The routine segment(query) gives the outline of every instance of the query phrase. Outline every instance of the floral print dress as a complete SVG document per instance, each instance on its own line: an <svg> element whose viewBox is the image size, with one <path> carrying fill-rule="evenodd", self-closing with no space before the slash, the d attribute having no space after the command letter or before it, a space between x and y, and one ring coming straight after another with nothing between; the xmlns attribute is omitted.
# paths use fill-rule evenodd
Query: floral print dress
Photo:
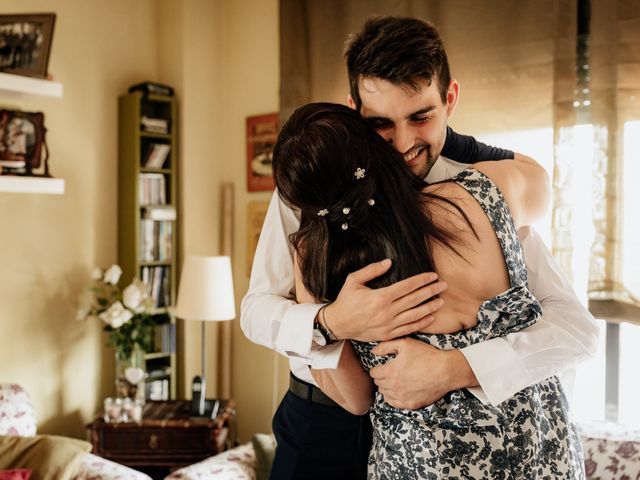
<svg viewBox="0 0 640 480"><path fill-rule="evenodd" d="M399 480L456 478L475 479L567 479L584 478L583 456L577 432L572 422L566 397L558 377L554 376L524 389L497 406L484 404L465 389L453 391L432 405L416 410L398 409L387 404L377 391L370 414L373 426L373 444L368 463L368 480L395 479ZM484 302L478 312L477 325L467 330L449 334L416 334L412 336L440 349L460 349L472 344L521 330L533 324L542 314L541 306L527 288L527 273L520 244L509 210L497 186L485 175L474 169L465 169L452 180L468 191L480 204L492 223L502 248L510 279L510 289ZM376 342L354 342L355 348L365 369L384 363L388 357L377 357L371 351Z"/></svg>

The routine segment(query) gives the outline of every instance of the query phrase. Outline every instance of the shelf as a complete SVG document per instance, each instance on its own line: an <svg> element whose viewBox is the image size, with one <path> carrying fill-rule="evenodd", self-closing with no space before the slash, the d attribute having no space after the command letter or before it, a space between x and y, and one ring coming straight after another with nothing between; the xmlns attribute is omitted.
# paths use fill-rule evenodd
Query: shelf
<svg viewBox="0 0 640 480"><path fill-rule="evenodd" d="M172 135L169 133L160 133L144 131L141 131L140 134L141 137L151 138L162 139L172 139Z"/></svg>
<svg viewBox="0 0 640 480"><path fill-rule="evenodd" d="M140 170L141 173L161 173L169 175L173 173L173 170L165 168L157 168L141 167Z"/></svg>
<svg viewBox="0 0 640 480"><path fill-rule="evenodd" d="M18 176L10 176L0 176L0 192L23 193L63 194L65 190L65 181L62 179L38 177Z"/></svg>
<svg viewBox="0 0 640 480"><path fill-rule="evenodd" d="M47 80L0 72L0 90L12 92L24 93L45 96L62 98L63 94L63 84Z"/></svg>
<svg viewBox="0 0 640 480"><path fill-rule="evenodd" d="M145 359L148 360L164 358L170 358L173 353L174 352L151 352L153 353L149 353L145 354Z"/></svg>

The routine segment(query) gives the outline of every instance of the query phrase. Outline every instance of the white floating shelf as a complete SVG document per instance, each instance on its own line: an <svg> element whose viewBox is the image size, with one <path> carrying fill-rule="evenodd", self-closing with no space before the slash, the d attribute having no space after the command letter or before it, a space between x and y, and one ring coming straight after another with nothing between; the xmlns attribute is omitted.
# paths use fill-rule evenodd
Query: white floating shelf
<svg viewBox="0 0 640 480"><path fill-rule="evenodd" d="M20 176L12 176L6 175L0 177L0 192L23 193L61 194L63 194L65 189L65 183L64 179L49 178Z"/></svg>
<svg viewBox="0 0 640 480"><path fill-rule="evenodd" d="M47 80L12 74L4 73L0 72L0 90L38 95L61 98L63 95L63 86L61 83Z"/></svg>

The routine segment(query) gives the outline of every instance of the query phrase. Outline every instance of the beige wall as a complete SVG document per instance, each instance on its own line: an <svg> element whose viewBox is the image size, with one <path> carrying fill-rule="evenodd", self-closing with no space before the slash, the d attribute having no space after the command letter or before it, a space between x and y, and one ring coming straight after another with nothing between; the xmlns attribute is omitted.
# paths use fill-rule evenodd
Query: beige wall
<svg viewBox="0 0 640 480"><path fill-rule="evenodd" d="M94 265L107 266L116 261L117 97L136 81L153 80L175 85L180 103L181 199L181 254L218 254L220 246L220 182L229 181L235 183L234 260L237 306L248 285L246 273L246 206L249 201L269 198L269 194L246 194L245 171L244 119L248 115L276 111L278 104L278 47L277 0L112 0L105 2L78 0L4 0L1 13L56 12L57 19L49 71L64 87L64 98L54 99L0 92L0 106L45 112L53 175L66 180L66 193L62 196L31 195L0 193L0 216L4 225L0 253L0 382L19 382L32 394L41 431L84 437L84 425L97 410L103 397L112 393L113 353L105 347L99 324L75 322L75 301ZM272 353L245 340L236 319L233 325L233 394L238 406L238 424L241 441L255 431L269 431L271 416L286 382L286 364ZM189 391L190 380L200 369L198 323L181 328L182 391ZM208 345L209 373L216 367L216 327L211 325Z"/></svg>

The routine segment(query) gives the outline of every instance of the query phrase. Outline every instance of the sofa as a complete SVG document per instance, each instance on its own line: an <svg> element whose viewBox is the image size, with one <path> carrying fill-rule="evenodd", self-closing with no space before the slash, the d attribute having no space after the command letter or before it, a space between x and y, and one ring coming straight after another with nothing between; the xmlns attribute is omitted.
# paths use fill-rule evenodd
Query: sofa
<svg viewBox="0 0 640 480"><path fill-rule="evenodd" d="M32 478L54 479L93 480L152 480L147 475L89 453L91 447L88 442L70 438L52 435L37 435L36 417L28 394L20 385L4 383L0 385L0 470L13 470L26 467L33 472Z"/></svg>
<svg viewBox="0 0 640 480"><path fill-rule="evenodd" d="M640 430L609 422L587 422L578 424L584 452L586 477L589 480L636 480L640 478ZM164 480L267 480L275 442L269 443L270 436L258 434L249 442L190 466L176 471Z"/></svg>

